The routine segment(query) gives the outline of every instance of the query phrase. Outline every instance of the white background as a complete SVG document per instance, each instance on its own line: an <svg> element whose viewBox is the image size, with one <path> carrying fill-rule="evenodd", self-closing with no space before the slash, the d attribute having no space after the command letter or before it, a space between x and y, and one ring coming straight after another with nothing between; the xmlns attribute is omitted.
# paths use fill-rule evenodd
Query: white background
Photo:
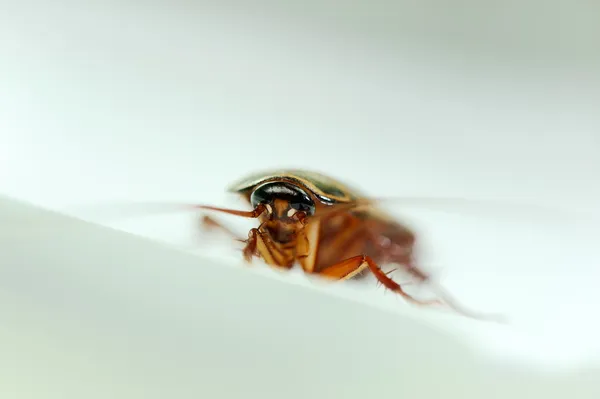
<svg viewBox="0 0 600 399"><path fill-rule="evenodd" d="M432 0L415 5L381 1L350 5L343 2L304 2L299 5L184 2L28 3L3 4L0 16L0 190L8 195L67 213L75 205L114 200L169 200L231 205L223 191L230 182L251 171L270 167L293 166L320 170L354 184L373 196L465 197L510 200L558 207L565 212L537 214L523 209L511 213L496 206L475 211L464 205L459 214L396 206L392 208L422 235L423 264L438 272L449 289L473 308L505 313L514 322L510 330L455 321L451 328L462 327L465 339L494 354L551 367L579 365L600 357L597 284L596 220L574 212L599 213L600 145L600 29L597 23L598 7L582 2L462 2L450 5ZM178 245L189 245L193 214L122 223L119 227ZM382 306L408 307L379 291ZM222 250L230 261L239 253Z"/></svg>

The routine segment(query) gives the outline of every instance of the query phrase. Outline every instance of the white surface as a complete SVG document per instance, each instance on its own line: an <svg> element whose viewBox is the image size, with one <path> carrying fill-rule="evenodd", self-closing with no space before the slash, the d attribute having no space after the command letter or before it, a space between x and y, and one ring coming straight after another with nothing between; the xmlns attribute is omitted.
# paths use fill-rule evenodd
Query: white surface
<svg viewBox="0 0 600 399"><path fill-rule="evenodd" d="M344 292L289 283L271 273L257 273L177 251L140 238L57 215L3 198L0 202L0 218L27 225L35 223L36 229L7 228L2 222L0 254L0 366L3 371L0 380L0 396L8 398L54 399L87 398L196 398L200 397L245 398L369 397L470 398L542 397L547 398L598 398L598 370L593 368L558 373L496 363L474 351L459 335L445 332L425 320L419 321L332 294Z"/></svg>
<svg viewBox="0 0 600 399"><path fill-rule="evenodd" d="M108 3L81 5L25 2L4 5L0 18L1 63L0 68L0 188L6 194L69 213L70 205L92 203L108 199L196 201L228 205L222 188L250 170L285 165L316 168L352 182L374 196L418 196L516 199L598 214L600 167L597 154L600 143L600 63L597 48L600 27L592 16L599 12L595 6L575 3L498 3L493 9L464 2L464 7L446 9L436 2L418 9L404 5L344 9L327 2L297 10L233 7L233 1L210 5ZM370 286L331 289L350 298L435 321L438 327L460 332L461 339L495 358L553 369L577 367L600 361L600 324L597 317L599 261L594 220L563 217L540 219L524 212L511 217L491 211L455 215L394 208L422 234L423 264L442 274L444 284L470 308L507 313L513 323L509 329L479 325L454 317L420 312ZM118 227L185 246L189 243L192 215L177 215L122 223ZM223 262L232 262L238 254L223 247ZM228 294L232 301L240 300L236 291Z"/></svg>

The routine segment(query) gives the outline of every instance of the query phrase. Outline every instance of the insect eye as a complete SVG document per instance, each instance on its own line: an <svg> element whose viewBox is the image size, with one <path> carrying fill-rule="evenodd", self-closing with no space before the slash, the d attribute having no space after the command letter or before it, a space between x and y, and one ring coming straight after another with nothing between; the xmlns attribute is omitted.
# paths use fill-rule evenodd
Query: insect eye
<svg viewBox="0 0 600 399"><path fill-rule="evenodd" d="M308 216L314 215L315 209L315 204L309 195L302 189L294 185L284 182L269 182L257 187L252 193L250 199L251 205L255 208L260 204L270 204L277 199L287 201L292 209L303 212Z"/></svg>

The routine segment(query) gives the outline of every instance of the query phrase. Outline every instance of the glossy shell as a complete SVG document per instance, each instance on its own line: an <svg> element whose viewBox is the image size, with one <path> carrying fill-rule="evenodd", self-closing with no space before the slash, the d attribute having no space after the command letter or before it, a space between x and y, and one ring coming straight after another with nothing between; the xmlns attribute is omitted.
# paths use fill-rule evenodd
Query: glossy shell
<svg viewBox="0 0 600 399"><path fill-rule="evenodd" d="M229 186L228 191L243 194L248 192L263 183L270 181L288 181L299 185L309 190L321 201L327 204L346 203L354 201L362 197L361 193L341 182L317 172L295 169L289 169L285 170L274 170L255 173L240 180Z"/></svg>

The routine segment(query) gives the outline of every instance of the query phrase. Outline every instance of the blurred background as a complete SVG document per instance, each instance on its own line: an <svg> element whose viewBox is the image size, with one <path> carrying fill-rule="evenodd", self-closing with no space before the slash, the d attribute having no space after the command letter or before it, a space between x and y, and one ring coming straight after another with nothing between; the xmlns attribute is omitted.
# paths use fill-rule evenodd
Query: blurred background
<svg viewBox="0 0 600 399"><path fill-rule="evenodd" d="M129 197L219 200L224 186L250 170L285 165L319 169L354 182L372 195L450 195L543 200L562 204L569 199L583 206L597 204L599 191L590 186L597 176L599 65L597 4L583 1L430 2L359 2L309 1L298 4L275 2L91 2L87 3L37 2L4 3L2 15L2 186L5 193L52 205L91 199Z"/></svg>
<svg viewBox="0 0 600 399"><path fill-rule="evenodd" d="M392 210L422 235L423 263L441 273L451 290L478 309L504 312L525 325L531 340L503 341L493 334L484 339L492 351L518 353L564 364L600 355L595 288L598 273L595 216L599 216L600 142L600 5L589 1L353 1L253 2L229 1L107 1L2 2L0 18L0 192L44 207L74 214L76 206L111 201L174 201L232 205L224 190L229 183L252 171L285 166L319 170L359 187L370 196L385 197L415 196L505 200L553 207L559 211L542 216L526 210L501 211L495 206L475 212L464 206L460 213L392 206ZM125 230L178 244L188 243L195 226L192 215L171 216L112 224Z"/></svg>

